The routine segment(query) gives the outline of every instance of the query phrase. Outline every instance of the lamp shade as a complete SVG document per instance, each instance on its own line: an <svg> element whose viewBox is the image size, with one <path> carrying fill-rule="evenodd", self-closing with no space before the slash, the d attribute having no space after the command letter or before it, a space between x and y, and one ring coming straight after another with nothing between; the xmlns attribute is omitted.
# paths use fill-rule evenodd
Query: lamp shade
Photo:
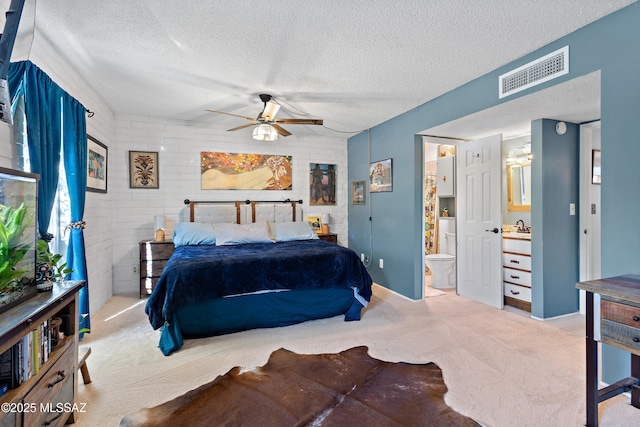
<svg viewBox="0 0 640 427"><path fill-rule="evenodd" d="M321 224L322 222L321 228L322 234L328 234L329 232L329 223L330 217L328 213L322 213L321 216Z"/></svg>
<svg viewBox="0 0 640 427"><path fill-rule="evenodd" d="M254 129L253 134L253 138L257 140L264 141L273 141L278 139L278 134L276 130L269 124L262 123L257 125Z"/></svg>
<svg viewBox="0 0 640 427"><path fill-rule="evenodd" d="M165 216L163 215L156 215L158 216L154 216L154 228L155 230L164 229L165 225Z"/></svg>

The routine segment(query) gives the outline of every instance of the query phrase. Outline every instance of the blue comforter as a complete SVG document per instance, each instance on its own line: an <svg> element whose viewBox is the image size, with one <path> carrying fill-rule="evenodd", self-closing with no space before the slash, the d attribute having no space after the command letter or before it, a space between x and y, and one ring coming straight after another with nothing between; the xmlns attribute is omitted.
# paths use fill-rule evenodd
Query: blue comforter
<svg viewBox="0 0 640 427"><path fill-rule="evenodd" d="M350 249L320 240L306 240L274 243L256 243L226 246L205 245L193 246L182 246L175 249L144 309L154 330L171 321L175 311L190 304L227 296L270 290L306 290L332 288L355 289L366 301L370 301L372 280L358 256Z"/></svg>

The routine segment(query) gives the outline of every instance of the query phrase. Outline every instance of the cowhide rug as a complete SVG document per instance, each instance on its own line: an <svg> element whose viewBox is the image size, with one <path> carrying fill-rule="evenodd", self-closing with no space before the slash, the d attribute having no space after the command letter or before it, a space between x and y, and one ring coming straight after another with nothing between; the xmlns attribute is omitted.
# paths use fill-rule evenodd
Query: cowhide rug
<svg viewBox="0 0 640 427"><path fill-rule="evenodd" d="M121 426L277 426L480 426L475 421L456 412L444 403L444 395L447 391L440 368L433 363L423 364L394 363L377 360L367 355L367 347L360 346L335 354L302 355L283 349L272 352L267 365L243 372L238 366L209 383L156 407L143 409L122 419Z"/></svg>

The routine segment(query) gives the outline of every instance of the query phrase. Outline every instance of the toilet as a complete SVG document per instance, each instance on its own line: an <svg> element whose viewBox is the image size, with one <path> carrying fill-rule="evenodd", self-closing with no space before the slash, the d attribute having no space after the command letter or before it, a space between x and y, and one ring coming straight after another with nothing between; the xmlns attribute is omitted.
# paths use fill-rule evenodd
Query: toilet
<svg viewBox="0 0 640 427"><path fill-rule="evenodd" d="M438 254L430 254L425 256L425 262L431 273L431 282L430 286L433 288L451 288L456 286L456 263L455 259L456 237L455 232L445 231L441 229L441 243L440 247L445 248L446 252ZM444 234L444 243L442 240Z"/></svg>

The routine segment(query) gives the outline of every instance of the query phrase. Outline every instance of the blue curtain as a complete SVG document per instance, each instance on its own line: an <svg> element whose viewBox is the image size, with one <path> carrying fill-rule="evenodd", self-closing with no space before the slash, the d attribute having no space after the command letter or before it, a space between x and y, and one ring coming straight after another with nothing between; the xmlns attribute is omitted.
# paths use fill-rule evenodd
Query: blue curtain
<svg viewBox="0 0 640 427"><path fill-rule="evenodd" d="M40 181L38 199L38 223L40 234L46 236L57 188L61 147L64 154L64 162L71 205L71 215L70 234L66 258L68 267L74 271L67 279L86 281L79 295L79 337L90 331L88 280L83 231L86 182L87 147L85 108L76 100L64 91L36 66L28 60L10 64L8 80L12 101L18 95L22 93L24 97L28 144L31 167L31 171L40 174Z"/></svg>
<svg viewBox="0 0 640 427"><path fill-rule="evenodd" d="M17 63L11 63L8 75L8 81L12 100L15 96L13 88L19 89L24 95L25 111L27 126L27 137L31 168L31 172L40 174L38 194L38 230L41 236L47 241L51 240L48 229L58 184L61 142L61 119L60 96L63 91L43 72L29 61L22 61Z"/></svg>
<svg viewBox="0 0 640 427"><path fill-rule="evenodd" d="M84 213L86 188L87 147L86 124L86 109L73 98L67 95L63 99L63 143L64 163L69 194L71 202L71 223L69 227L70 233L66 257L68 268L74 271L70 274L69 280L85 280L87 284L79 291L79 338L83 337L84 333L90 332L89 299L88 279L83 231L84 227L83 217Z"/></svg>

